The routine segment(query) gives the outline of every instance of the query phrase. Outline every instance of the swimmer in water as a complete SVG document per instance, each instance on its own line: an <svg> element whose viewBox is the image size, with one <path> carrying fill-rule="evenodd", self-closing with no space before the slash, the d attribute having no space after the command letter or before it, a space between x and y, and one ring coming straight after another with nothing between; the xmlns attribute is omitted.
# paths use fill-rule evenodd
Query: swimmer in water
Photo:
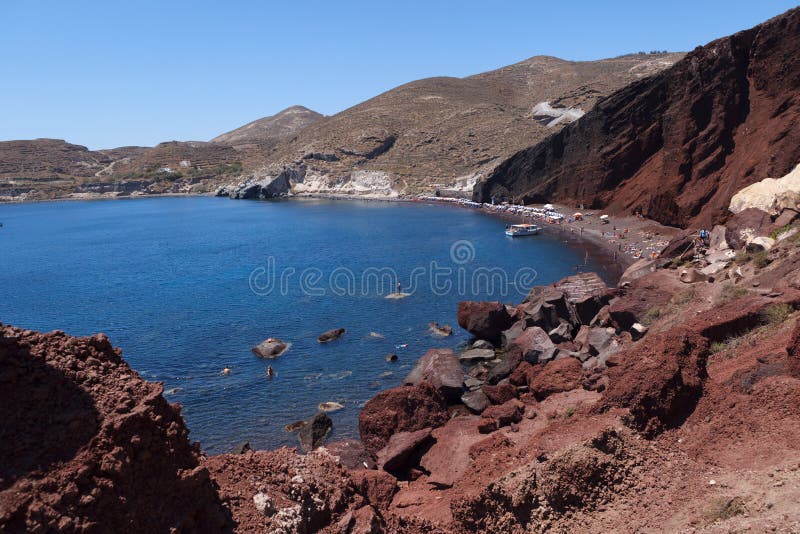
<svg viewBox="0 0 800 534"><path fill-rule="evenodd" d="M231 374L231 369L227 367L225 367L221 372L222 375L226 375L226 376Z"/></svg>
<svg viewBox="0 0 800 534"><path fill-rule="evenodd" d="M271 378L274 376L274 371L270 364L267 369L267 375L270 379Z"/></svg>

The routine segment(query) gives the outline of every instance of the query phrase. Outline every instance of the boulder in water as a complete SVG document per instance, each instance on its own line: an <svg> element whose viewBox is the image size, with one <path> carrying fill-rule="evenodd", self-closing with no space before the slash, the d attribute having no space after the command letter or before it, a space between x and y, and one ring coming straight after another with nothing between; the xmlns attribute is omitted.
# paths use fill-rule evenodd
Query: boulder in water
<svg viewBox="0 0 800 534"><path fill-rule="evenodd" d="M254 354L261 358L273 359L283 354L289 347L290 345L277 338L269 338L251 349Z"/></svg>
<svg viewBox="0 0 800 534"><path fill-rule="evenodd" d="M443 337L447 337L452 335L452 327L446 324L440 325L436 322L429 323L429 327L431 331L434 335L442 336Z"/></svg>
<svg viewBox="0 0 800 534"><path fill-rule="evenodd" d="M318 336L318 343L327 343L338 339L347 331L343 328L337 328L325 332Z"/></svg>
<svg viewBox="0 0 800 534"><path fill-rule="evenodd" d="M330 412L337 411L344 408L343 404L331 401L319 403L318 408L321 412Z"/></svg>

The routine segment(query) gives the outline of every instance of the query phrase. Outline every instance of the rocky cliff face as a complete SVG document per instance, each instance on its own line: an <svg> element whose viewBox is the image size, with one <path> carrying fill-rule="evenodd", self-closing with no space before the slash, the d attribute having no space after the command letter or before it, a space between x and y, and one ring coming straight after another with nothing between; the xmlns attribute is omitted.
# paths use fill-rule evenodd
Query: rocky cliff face
<svg viewBox="0 0 800 534"><path fill-rule="evenodd" d="M800 10L795 9L758 26L696 49L667 71L633 83L601 101L593 110L561 131L507 159L473 189L475 200L488 200L492 197L529 203L557 201L623 213L639 208L652 218L670 226L707 225L725 218L730 197L743 187L768 176L783 176L800 161Z"/></svg>
<svg viewBox="0 0 800 534"><path fill-rule="evenodd" d="M206 469L199 466L199 448L189 445L187 429L177 407L164 401L161 385L145 382L122 360L119 349L114 349L104 335L76 339L59 332L41 334L0 325L0 472L0 532L166 532L173 528L179 531L221 531L229 522L229 515L222 506Z"/></svg>

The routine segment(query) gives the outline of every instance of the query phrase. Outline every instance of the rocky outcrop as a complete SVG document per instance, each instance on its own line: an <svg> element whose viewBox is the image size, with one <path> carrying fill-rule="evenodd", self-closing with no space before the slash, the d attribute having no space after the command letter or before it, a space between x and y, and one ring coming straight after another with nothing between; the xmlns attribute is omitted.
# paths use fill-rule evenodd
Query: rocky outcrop
<svg viewBox="0 0 800 534"><path fill-rule="evenodd" d="M800 162L800 102L795 97L800 88L800 9L795 9L762 24L698 48L666 71L634 83L609 96L581 118L545 140L508 158L475 186L473 200L484 201L505 199L520 202L559 202L626 214L640 208L649 217L670 226L707 226L724 219L732 196L743 188L768 176L784 176Z"/></svg>
<svg viewBox="0 0 800 534"><path fill-rule="evenodd" d="M187 429L177 407L164 401L161 385L145 382L126 364L104 335L76 339L59 332L41 334L0 325L0 439L0 532L73 531L116 531L165 532L171 529L221 531L230 523L206 470L199 464L199 449L189 444Z"/></svg>
<svg viewBox="0 0 800 534"><path fill-rule="evenodd" d="M418 386L403 386L383 391L367 402L359 415L359 430L362 442L369 453L375 454L387 444L391 436L398 432L409 432L442 425L448 418L445 401L435 388L424 383Z"/></svg>
<svg viewBox="0 0 800 534"><path fill-rule="evenodd" d="M656 334L630 348L612 356L608 373L609 383L604 402L606 406L626 407L630 410L632 426L652 436L666 428L676 427L691 414L702 393L703 383L707 377L706 362L708 355L708 340L696 333L680 327L660 334Z"/></svg>
<svg viewBox="0 0 800 534"><path fill-rule="evenodd" d="M216 192L216 196L228 197L232 199L268 199L288 196L294 183L301 182L305 175L306 170L304 166L270 166L258 172L246 177L238 183L220 187Z"/></svg>

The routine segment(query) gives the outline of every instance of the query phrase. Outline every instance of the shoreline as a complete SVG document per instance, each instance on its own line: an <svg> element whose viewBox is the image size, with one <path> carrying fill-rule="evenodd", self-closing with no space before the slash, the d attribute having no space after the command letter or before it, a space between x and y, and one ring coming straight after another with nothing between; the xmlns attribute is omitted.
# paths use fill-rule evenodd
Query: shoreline
<svg viewBox="0 0 800 534"><path fill-rule="evenodd" d="M654 221L630 216L613 216L608 224L601 225L599 219L600 210L585 210L594 214L581 221L546 224L543 220L539 222L544 232L556 237L570 246L583 248L610 282L616 283L624 271L639 259L631 254L630 250L643 250L642 257L654 250L660 252L666 244L680 229L662 225ZM509 210L504 206L498 206L494 209L488 204L475 205L450 197L386 196L325 193L300 193L268 200L319 199L339 201L361 201L395 203L423 203L433 205L446 205L476 210L512 223L529 222L535 219ZM0 204L18 204L56 202L131 200L153 198L216 197L213 192L201 193L163 193L140 195L111 196L104 194L91 194L84 197L74 197L13 201L0 201ZM577 210L567 206L554 204L554 209L566 217ZM616 228L629 230L624 240L608 236ZM585 265L578 265L575 272L586 272ZM540 204L525 207L541 207Z"/></svg>

